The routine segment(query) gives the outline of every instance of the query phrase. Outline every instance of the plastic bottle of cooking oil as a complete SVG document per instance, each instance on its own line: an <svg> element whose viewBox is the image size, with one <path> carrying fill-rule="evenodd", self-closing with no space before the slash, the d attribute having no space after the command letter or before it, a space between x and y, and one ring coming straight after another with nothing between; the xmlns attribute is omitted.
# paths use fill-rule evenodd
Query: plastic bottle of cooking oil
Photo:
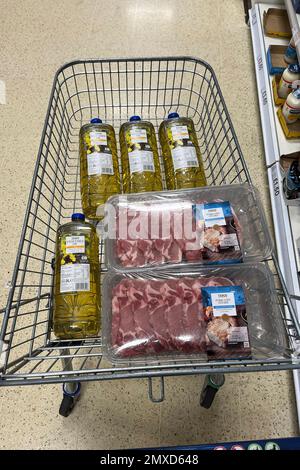
<svg viewBox="0 0 300 470"><path fill-rule="evenodd" d="M132 116L129 122L123 124L120 129L120 136L121 154L123 177L123 192L128 193L151 191L158 191L162 190L162 184L159 157L155 132L153 125L147 121L142 121L139 116Z"/></svg>
<svg viewBox="0 0 300 470"><path fill-rule="evenodd" d="M179 117L178 113L170 113L167 119L162 122L159 129L159 137L162 149L166 176L167 189L175 189L192 188L207 185L206 181L202 158L193 122L190 118L184 117Z"/></svg>
<svg viewBox="0 0 300 470"><path fill-rule="evenodd" d="M100 327L100 277L99 254L99 240L94 226L86 222L84 214L76 213L72 215L72 221L59 227L57 233L55 263L53 310L53 327L55 335L59 338L66 339L84 338L97 335Z"/></svg>
<svg viewBox="0 0 300 470"><path fill-rule="evenodd" d="M86 217L90 219L99 219L103 217L104 213L104 204L109 197L114 194L120 193L120 182L115 132L112 126L104 123L98 118L93 118L90 123L83 126L80 131L80 171L81 193L83 211Z"/></svg>

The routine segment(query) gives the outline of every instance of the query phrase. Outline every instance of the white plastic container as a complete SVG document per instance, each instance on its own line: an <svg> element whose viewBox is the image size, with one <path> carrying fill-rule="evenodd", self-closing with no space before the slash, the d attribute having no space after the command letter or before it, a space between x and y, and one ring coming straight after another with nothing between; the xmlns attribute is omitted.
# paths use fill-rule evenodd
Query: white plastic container
<svg viewBox="0 0 300 470"><path fill-rule="evenodd" d="M278 96L282 98L286 98L293 90L292 85L293 87L293 82L296 80L300 80L300 68L298 64L290 64L284 71L280 80L278 87Z"/></svg>
<svg viewBox="0 0 300 470"><path fill-rule="evenodd" d="M287 98L282 108L282 113L287 123L290 124L295 123L300 117L300 89L296 89L298 90L293 91Z"/></svg>
<svg viewBox="0 0 300 470"><path fill-rule="evenodd" d="M215 360L209 354L209 350L215 341L209 334L209 322L217 316L214 310L211 318L205 310L205 291L208 286L217 289L228 285L228 290L234 291L237 287L243 291L243 302L245 310L242 314L245 321L244 326L248 331L248 344L243 344L248 350L248 358L258 359L284 357L287 352L287 345L284 325L279 309L279 304L276 298L273 277L265 263L208 268L184 268L179 272L175 270L140 273L109 273L104 276L102 289L103 307L103 326L102 333L104 354L113 363L151 362L176 360ZM217 360L241 359L237 350L229 352L227 346L219 344ZM223 319L229 318L223 312L219 312ZM236 305L236 315L238 315L238 302L229 307ZM223 301L222 305L228 307ZM247 352L242 350L243 355Z"/></svg>
<svg viewBox="0 0 300 470"><path fill-rule="evenodd" d="M227 185L173 191L167 191L115 196L110 198L105 205L104 231L106 259L108 265L115 270L122 272L145 270L145 269L177 267L188 265L234 264L242 262L259 261L270 256L272 249L272 245L257 191L247 184Z"/></svg>

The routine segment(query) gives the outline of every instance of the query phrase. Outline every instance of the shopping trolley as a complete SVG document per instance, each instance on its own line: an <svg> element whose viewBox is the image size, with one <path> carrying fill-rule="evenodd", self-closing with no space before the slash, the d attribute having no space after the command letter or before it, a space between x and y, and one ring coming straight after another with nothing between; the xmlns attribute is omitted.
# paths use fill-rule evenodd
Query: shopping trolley
<svg viewBox="0 0 300 470"><path fill-rule="evenodd" d="M121 124L134 114L138 114L153 123L157 130L160 123L170 111L191 117L194 121L204 163L208 185L217 185L248 182L252 183L213 69L204 61L190 57L166 57L156 58L112 59L75 61L60 67L55 77L41 140L6 308L0 311L2 322L0 338L0 386L52 383L63 383L63 400L59 412L66 417L72 409L80 392L80 383L95 380L130 379L149 378L149 398L156 403L164 400L164 377L198 374L208 374L200 398L202 406L209 407L217 390L224 383L224 373L278 370L300 368L299 353L300 324L295 312L296 298L289 296L275 257L264 262L270 264L276 280L276 290L281 319L285 326L287 341L286 352L283 359L248 359L208 362L197 360L132 364L125 366L113 366L102 357L101 337L72 341L55 339L51 329L53 274L53 263L56 231L59 225L69 220L70 215L81 210L78 140L80 127L94 117L100 117L118 131ZM101 271L105 272L103 245L100 241ZM151 384L154 378L159 381L159 391L155 394Z"/></svg>

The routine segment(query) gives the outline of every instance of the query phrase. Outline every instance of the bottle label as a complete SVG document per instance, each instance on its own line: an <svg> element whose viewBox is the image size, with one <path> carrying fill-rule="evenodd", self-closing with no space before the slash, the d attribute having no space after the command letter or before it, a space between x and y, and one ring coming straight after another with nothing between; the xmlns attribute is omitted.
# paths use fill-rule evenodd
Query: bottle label
<svg viewBox="0 0 300 470"><path fill-rule="evenodd" d="M144 150L134 150L131 152L129 152L130 173L151 172L155 172L155 169L153 156L153 152Z"/></svg>
<svg viewBox="0 0 300 470"><path fill-rule="evenodd" d="M92 147L96 145L100 146L103 145L107 145L107 132L105 131L91 131L90 133L90 137L91 145Z"/></svg>
<svg viewBox="0 0 300 470"><path fill-rule="evenodd" d="M172 126L171 129L173 140L176 141L184 139L189 139L189 132L187 126L181 126L177 125L179 126Z"/></svg>
<svg viewBox="0 0 300 470"><path fill-rule="evenodd" d="M90 264L71 264L67 265L61 266L61 279L60 292L62 293L78 291L90 291Z"/></svg>
<svg viewBox="0 0 300 470"><path fill-rule="evenodd" d="M131 142L132 144L141 143L146 143L148 142L147 137L147 133L146 129L136 128L134 128L130 130Z"/></svg>
<svg viewBox="0 0 300 470"><path fill-rule="evenodd" d="M99 152L95 152L87 155L88 171L88 176L97 175L113 175L114 173L113 162L111 153L102 152L98 153Z"/></svg>
<svg viewBox="0 0 300 470"><path fill-rule="evenodd" d="M61 238L61 260L60 289L60 293L84 291L90 291L90 265L89 261L90 253L90 237L86 235L67 236L66 235Z"/></svg>
<svg viewBox="0 0 300 470"><path fill-rule="evenodd" d="M171 150L174 169L174 171L189 168L195 167L199 167L199 164L196 151L194 147L190 146L184 146L186 147L178 146Z"/></svg>
<svg viewBox="0 0 300 470"><path fill-rule="evenodd" d="M70 254L83 253L85 252L85 236L66 236L65 248L66 254Z"/></svg>

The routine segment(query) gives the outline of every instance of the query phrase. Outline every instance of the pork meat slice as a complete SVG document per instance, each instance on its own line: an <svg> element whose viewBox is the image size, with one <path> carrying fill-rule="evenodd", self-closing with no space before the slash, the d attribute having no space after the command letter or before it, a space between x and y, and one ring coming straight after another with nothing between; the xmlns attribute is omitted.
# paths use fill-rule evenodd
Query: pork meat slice
<svg viewBox="0 0 300 470"><path fill-rule="evenodd" d="M201 352L205 352L206 346L205 336L206 332L206 325L203 316L203 308L200 302L197 301L190 304L185 304L184 307L185 312L184 319L184 323L186 334L186 342L183 348L185 352L190 353Z"/></svg>
<svg viewBox="0 0 300 470"><path fill-rule="evenodd" d="M117 342L117 338L120 324L120 312L119 301L117 297L113 295L112 302L112 344L114 344Z"/></svg>
<svg viewBox="0 0 300 470"><path fill-rule="evenodd" d="M163 304L158 302L153 310L149 313L151 326L152 326L156 341L156 350L160 348L160 352L172 350L172 344L167 322L165 314L166 308Z"/></svg>

